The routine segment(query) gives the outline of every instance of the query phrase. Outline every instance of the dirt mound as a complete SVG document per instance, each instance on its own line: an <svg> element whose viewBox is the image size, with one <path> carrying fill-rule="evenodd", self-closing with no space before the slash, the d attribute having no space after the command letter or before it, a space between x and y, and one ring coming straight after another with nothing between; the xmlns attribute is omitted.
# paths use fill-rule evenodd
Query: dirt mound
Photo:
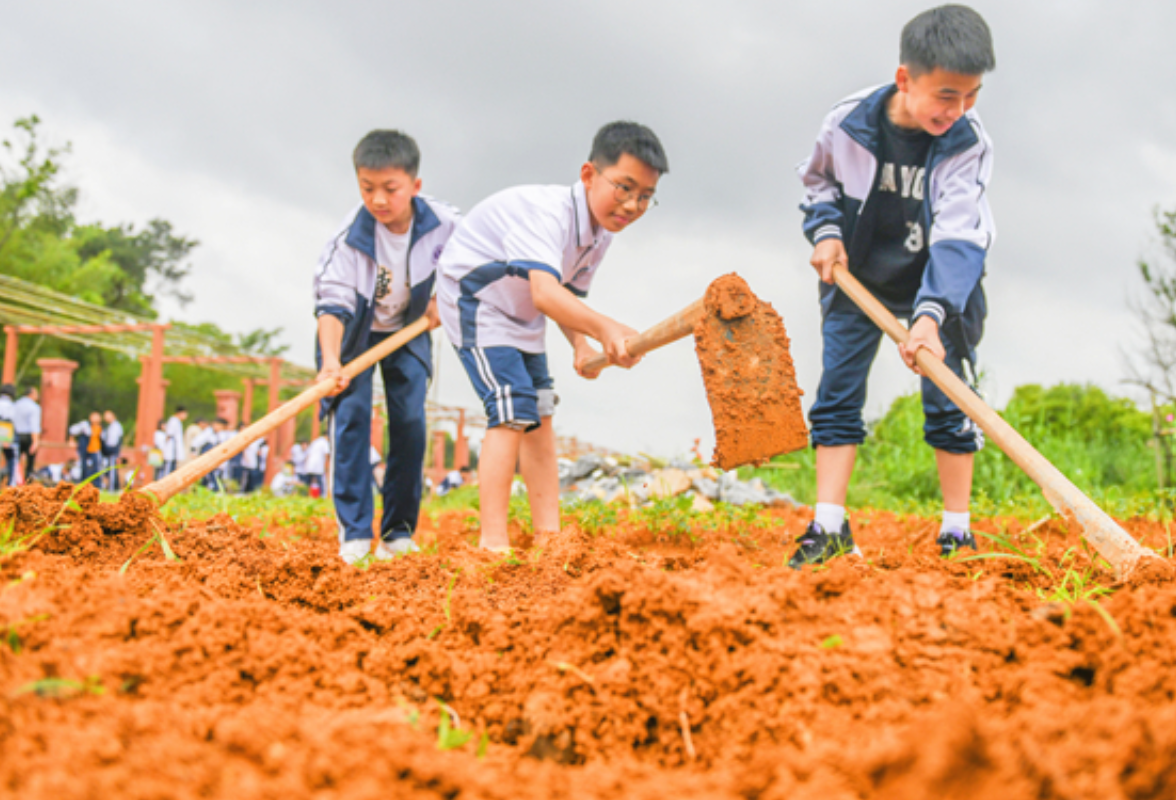
<svg viewBox="0 0 1176 800"><path fill-rule="evenodd" d="M445 514L418 533L424 554L359 569L341 565L330 532L308 538L257 522L242 526L226 515L177 525L133 499L106 507L89 494L25 489L0 494L0 524L11 518L22 535L41 534L30 550L0 559L0 788L20 797L692 797L1166 797L1176 791L1176 583L1114 584L1093 569L1061 522L1026 533L1016 520L984 520L979 530L1035 547L1033 564L1013 558L944 563L935 556L936 522L884 513L857 514L853 524L867 556L797 573L785 568L786 542L803 530L806 512L788 509L720 524L699 516L688 532L672 533L634 513L591 534L574 521L508 557L474 551L465 513ZM1094 601L1062 602L1056 591L1064 583L1115 591ZM1124 526L1158 548L1168 532L1150 520Z"/></svg>

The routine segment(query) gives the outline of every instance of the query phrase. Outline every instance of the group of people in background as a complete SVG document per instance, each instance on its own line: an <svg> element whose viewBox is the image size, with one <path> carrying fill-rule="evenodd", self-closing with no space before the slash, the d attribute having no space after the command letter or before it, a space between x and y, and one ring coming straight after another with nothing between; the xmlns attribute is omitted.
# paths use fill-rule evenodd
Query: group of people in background
<svg viewBox="0 0 1176 800"><path fill-rule="evenodd" d="M41 408L39 404L39 390L34 386L27 387L18 399L16 387L11 384L0 385L0 452L3 456L3 472L0 476L0 487L22 484L27 476L33 473L36 454L40 443L41 430Z"/></svg>
<svg viewBox="0 0 1176 800"><path fill-rule="evenodd" d="M51 485L64 481L81 483L91 479L102 490L117 492L126 486L134 469L123 453L126 432L114 410L94 411L68 427L69 444L75 449L76 457L34 468L42 433L42 415L38 389L32 385L19 394L13 384L0 385L0 488L34 481ZM243 422L234 428L224 418L198 419L186 427L189 411L179 405L157 428L147 455L147 463L155 469L155 478L165 477L186 462L229 440L244 428ZM270 483L271 492L287 496L304 487L311 496L326 496L328 489L326 478L331 449L325 435L310 441L299 440L293 445L287 461ZM212 491L224 491L234 486L239 493L252 493L264 487L270 444L262 437L204 477L200 483Z"/></svg>
<svg viewBox="0 0 1176 800"><path fill-rule="evenodd" d="M95 410L90 412L88 417L70 426L68 430L70 441L76 448L77 456L78 480L85 481L97 476L100 487L110 491L119 491L121 487L119 468L127 463L120 457L125 433L123 427L112 410L101 413Z"/></svg>

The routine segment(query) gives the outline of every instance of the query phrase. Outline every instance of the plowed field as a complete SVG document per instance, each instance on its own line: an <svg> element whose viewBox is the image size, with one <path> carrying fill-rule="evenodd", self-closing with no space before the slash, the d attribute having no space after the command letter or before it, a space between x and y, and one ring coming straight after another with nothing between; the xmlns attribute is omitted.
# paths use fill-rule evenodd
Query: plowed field
<svg viewBox="0 0 1176 800"><path fill-rule="evenodd" d="M855 532L866 556L797 574L783 566L787 547L809 519L805 510L775 509L759 517L692 518L689 532L668 533L636 514L587 533L573 520L560 533L506 558L470 548L477 535L467 512L447 512L417 534L425 554L359 569L338 562L331 524L310 533L221 516L184 524L163 521L143 504L101 505L90 489L61 511L70 491L35 488L0 494L0 527L20 537L58 523L27 550L0 560L0 794L25 798L456 798L636 797L807 798L1156 798L1176 796L1176 583L1114 583L1059 521L1026 531L1016 520L981 520L976 529L1003 536L1031 556L944 563L935 554L936 521L872 511L854 515ZM1125 520L1125 527L1151 547L1170 552L1169 528L1157 521Z"/></svg>

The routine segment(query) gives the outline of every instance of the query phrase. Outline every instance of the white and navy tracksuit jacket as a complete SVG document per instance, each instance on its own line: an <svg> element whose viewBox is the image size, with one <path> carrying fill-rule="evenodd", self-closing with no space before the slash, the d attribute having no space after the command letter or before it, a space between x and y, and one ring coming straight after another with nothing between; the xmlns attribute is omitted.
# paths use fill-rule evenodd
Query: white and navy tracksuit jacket
<svg viewBox="0 0 1176 800"><path fill-rule="evenodd" d="M383 535L386 540L413 534L419 512L426 432L424 403L432 364L431 336L421 334L381 362L388 409L389 454L384 489ZM340 359L344 365L390 334L372 331L378 267L376 248L376 219L360 204L323 249L315 275L315 314L336 316L345 326ZM323 402L323 413L328 416L332 491L343 540L372 538L373 506L371 470L369 461L373 370L368 370L352 382L346 392ZM420 196L413 199L413 220L407 258L410 298L404 324L411 324L425 313L433 292L437 262L460 217L456 210L441 202ZM316 339L316 357L322 362Z"/></svg>
<svg viewBox="0 0 1176 800"><path fill-rule="evenodd" d="M993 147L975 110L970 110L930 146L923 176L923 230L930 231L928 258L919 290L905 307L890 307L896 314L913 320L928 314L938 322L951 367L960 373L963 361L975 362L975 347L982 335L986 306L982 285L987 252L995 237L995 228L987 196L993 168ZM879 129L894 84L863 90L837 104L825 118L810 156L797 167L804 186L804 233L813 244L834 236L844 241L850 272L870 282L861 274L873 233L859 225L877 178ZM810 412L814 443L831 445L857 443L865 439L860 411L865 398L865 382L872 356L858 358L856 352L871 348L872 324L849 319L854 314L829 315L841 290L821 283L821 299L824 316L825 370L816 402ZM934 447L954 452L972 452L982 444L979 430L927 379L923 381L924 406L928 419L925 436ZM830 370L854 373L850 375L829 375ZM839 302L838 309L853 305Z"/></svg>

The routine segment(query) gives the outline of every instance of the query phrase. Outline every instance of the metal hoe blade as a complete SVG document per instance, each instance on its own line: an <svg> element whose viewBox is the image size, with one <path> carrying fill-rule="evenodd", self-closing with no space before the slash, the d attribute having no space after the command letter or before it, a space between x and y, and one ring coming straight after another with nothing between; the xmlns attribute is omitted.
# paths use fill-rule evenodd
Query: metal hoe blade
<svg viewBox="0 0 1176 800"><path fill-rule="evenodd" d="M723 469L762 462L774 456L808 447L808 434L800 404L801 395L789 349L789 340L780 316L770 305L758 299L741 277L731 273L716 280L708 288L705 300L706 313L697 324L694 331L696 350L702 370L716 433L716 445L712 463Z"/></svg>

